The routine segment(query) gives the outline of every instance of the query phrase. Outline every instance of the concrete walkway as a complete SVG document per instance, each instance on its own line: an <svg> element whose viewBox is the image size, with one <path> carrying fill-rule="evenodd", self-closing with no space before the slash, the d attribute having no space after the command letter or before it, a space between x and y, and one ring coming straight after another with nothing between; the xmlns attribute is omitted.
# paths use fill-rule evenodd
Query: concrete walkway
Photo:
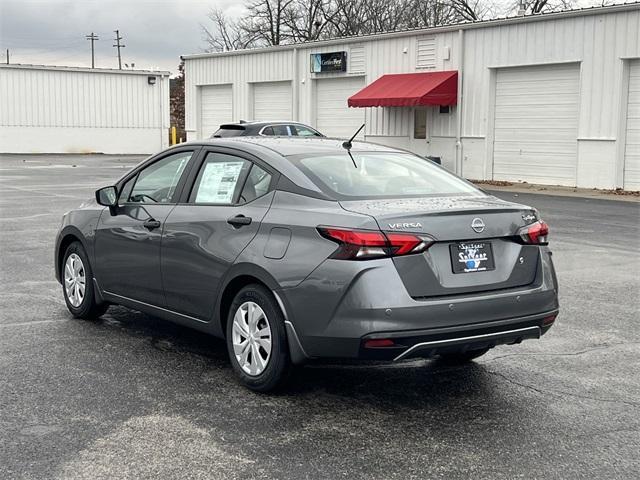
<svg viewBox="0 0 640 480"><path fill-rule="evenodd" d="M611 190L590 189L571 187L542 185L523 183L515 183L505 186L473 181L478 187L485 190L498 191L504 191L518 193L540 194L562 196L593 198L604 200L611 200L632 202L636 202L640 203L640 192L626 192L616 193Z"/></svg>

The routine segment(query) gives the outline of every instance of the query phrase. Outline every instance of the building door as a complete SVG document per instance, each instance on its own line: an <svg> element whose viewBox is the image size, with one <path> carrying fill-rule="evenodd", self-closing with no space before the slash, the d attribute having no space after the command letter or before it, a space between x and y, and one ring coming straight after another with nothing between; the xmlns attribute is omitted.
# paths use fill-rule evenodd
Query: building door
<svg viewBox="0 0 640 480"><path fill-rule="evenodd" d="M200 87L200 125L199 138L204 139L209 138L218 129L221 124L228 123L233 121L232 95L232 85L207 85Z"/></svg>
<svg viewBox="0 0 640 480"><path fill-rule="evenodd" d="M255 83L253 86L253 96L254 100L253 113L253 120L260 121L270 120L271 121L288 121L292 120L292 95L291 82L287 81L285 82L273 82Z"/></svg>
<svg viewBox="0 0 640 480"><path fill-rule="evenodd" d="M564 64L498 69L496 77L493 172L493 179L534 183L575 186L577 182L577 151L579 88L579 66L575 64Z"/></svg>
<svg viewBox="0 0 640 480"><path fill-rule="evenodd" d="M624 156L624 188L631 190L640 190L640 60L630 62L627 112L626 125L626 140Z"/></svg>
<svg viewBox="0 0 640 480"><path fill-rule="evenodd" d="M315 92L316 104L315 108L316 118L315 127L323 134L329 137L350 138L365 121L364 108L348 108L347 99L364 87L364 77L340 77L340 78L315 79ZM357 138L364 139L364 131Z"/></svg>

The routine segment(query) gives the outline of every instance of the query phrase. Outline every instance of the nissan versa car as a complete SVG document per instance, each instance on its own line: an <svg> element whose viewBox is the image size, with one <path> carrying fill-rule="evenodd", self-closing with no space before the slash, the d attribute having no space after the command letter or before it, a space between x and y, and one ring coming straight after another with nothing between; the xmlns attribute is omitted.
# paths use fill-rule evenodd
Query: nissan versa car
<svg viewBox="0 0 640 480"><path fill-rule="evenodd" d="M465 362L480 356L497 345L539 338L551 327L558 313L557 281L547 241L549 229L535 209L495 198L429 161L396 148L318 138L236 137L183 144L151 157L116 182L97 191L94 200L64 215L55 246L55 270L69 310L77 318L101 316L111 304L119 304L173 321L225 339L232 365L243 384L254 390L267 391L284 383L291 366L326 358L396 360L436 356L447 362Z"/></svg>

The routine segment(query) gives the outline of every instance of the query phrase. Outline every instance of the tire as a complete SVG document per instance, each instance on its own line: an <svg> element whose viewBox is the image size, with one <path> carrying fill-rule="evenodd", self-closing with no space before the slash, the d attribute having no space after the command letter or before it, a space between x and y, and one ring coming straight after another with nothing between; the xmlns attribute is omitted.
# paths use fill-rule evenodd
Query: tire
<svg viewBox="0 0 640 480"><path fill-rule="evenodd" d="M261 285L251 284L241 289L235 297L228 313L226 329L226 341L231 364L241 383L249 389L259 392L273 391L285 384L291 370L291 363L289 354L283 315L271 292Z"/></svg>
<svg viewBox="0 0 640 480"><path fill-rule="evenodd" d="M464 352L447 354L442 354L439 356L439 360L446 364L455 365L459 365L471 362L473 360L487 353L490 349L489 347L481 349L473 350L469 350Z"/></svg>
<svg viewBox="0 0 640 480"><path fill-rule="evenodd" d="M61 267L62 288L65 301L68 309L75 318L86 319L94 319L99 317L107 311L108 307L107 303L97 304L95 300L95 294L92 270L86 253L81 243L76 241L70 244L66 249Z"/></svg>

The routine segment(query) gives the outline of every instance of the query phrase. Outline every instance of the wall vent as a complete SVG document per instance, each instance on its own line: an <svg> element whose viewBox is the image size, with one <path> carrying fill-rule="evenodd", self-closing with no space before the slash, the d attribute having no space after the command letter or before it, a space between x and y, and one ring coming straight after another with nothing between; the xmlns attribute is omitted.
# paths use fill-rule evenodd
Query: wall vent
<svg viewBox="0 0 640 480"><path fill-rule="evenodd" d="M436 52L435 37L417 37L417 46L416 51L417 53L416 68L435 68L436 64Z"/></svg>

